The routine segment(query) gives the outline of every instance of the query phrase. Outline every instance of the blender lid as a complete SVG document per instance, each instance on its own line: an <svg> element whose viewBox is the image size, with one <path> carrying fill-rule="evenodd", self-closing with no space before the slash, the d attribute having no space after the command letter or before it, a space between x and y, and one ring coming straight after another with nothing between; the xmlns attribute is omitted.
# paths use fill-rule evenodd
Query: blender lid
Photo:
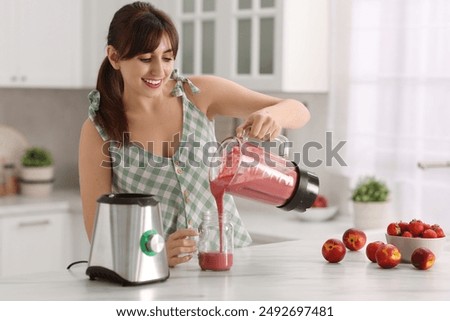
<svg viewBox="0 0 450 321"><path fill-rule="evenodd" d="M120 205L132 205L134 204L142 206L155 206L159 203L157 199L154 195L149 194L131 193L112 193L108 194L105 194L96 200L99 203L113 204Z"/></svg>

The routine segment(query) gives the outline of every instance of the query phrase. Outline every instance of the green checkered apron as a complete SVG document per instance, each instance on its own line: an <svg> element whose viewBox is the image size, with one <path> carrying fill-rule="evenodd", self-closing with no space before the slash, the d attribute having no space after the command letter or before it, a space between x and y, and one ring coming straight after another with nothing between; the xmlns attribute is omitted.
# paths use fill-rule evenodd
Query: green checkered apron
<svg viewBox="0 0 450 321"><path fill-rule="evenodd" d="M208 158L204 154L206 146L211 146L215 151L216 143L214 125L185 95L183 83L187 83L193 93L198 93L199 89L188 79L179 75L175 69L171 77L177 82L171 94L181 98L182 103L184 120L180 145L173 157L167 158L152 154L137 143L131 143L126 146L118 147L119 145L111 141L109 149L111 156L117 165L113 167L113 193L145 193L154 195L159 198L166 237L178 229L189 227L198 228L202 220L202 213L208 210L216 210L215 200L210 192ZM229 194L224 196L224 210L235 215L231 215L235 233L234 246L239 247L251 244L251 239L242 222L233 199ZM97 110L100 106L100 93L96 90L89 92L89 118L93 121ZM96 125L97 130L104 141L108 141L108 137L102 128Z"/></svg>

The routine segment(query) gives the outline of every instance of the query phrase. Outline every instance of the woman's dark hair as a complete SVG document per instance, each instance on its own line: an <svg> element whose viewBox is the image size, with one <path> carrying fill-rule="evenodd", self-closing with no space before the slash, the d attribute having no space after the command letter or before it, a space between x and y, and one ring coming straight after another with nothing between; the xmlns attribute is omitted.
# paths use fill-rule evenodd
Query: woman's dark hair
<svg viewBox="0 0 450 321"><path fill-rule="evenodd" d="M149 3L139 1L124 6L116 12L110 24L107 40L107 45L113 46L118 54L118 58L123 60L130 59L140 54L152 52L157 49L163 36L167 35L171 44L174 56L176 57L179 39L175 25L169 16ZM129 143L128 124L126 117L122 100L122 96L124 87L122 76L119 70L115 70L106 57L103 61L99 70L97 82L97 89L100 93L100 105L95 118L95 122L104 129L110 140L118 141L125 144Z"/></svg>

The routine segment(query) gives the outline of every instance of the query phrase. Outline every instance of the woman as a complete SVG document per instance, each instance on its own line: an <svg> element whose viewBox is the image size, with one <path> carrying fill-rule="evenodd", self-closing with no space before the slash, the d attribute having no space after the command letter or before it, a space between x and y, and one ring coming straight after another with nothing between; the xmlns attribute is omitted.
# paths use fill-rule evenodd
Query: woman
<svg viewBox="0 0 450 321"><path fill-rule="evenodd" d="M169 263L171 267L189 261L196 249L196 243L191 237L197 235L196 229L200 223L203 212L215 207L215 203L209 188L208 168L202 160L202 146L215 141L213 118L222 115L240 118L245 121L236 130L239 136L247 127L250 136L258 138L275 138L283 127L294 128L303 126L309 119L309 112L300 102L288 99L284 100L252 91L230 81L215 76L197 76L187 79L179 75L174 66L178 48L178 34L172 21L165 13L144 2L134 2L117 11L110 24L107 47L107 56L100 67L96 89L90 93L89 117L82 126L80 141L79 158L80 185L86 231L90 240L92 233L96 208L96 200L100 195L113 192L147 193L157 195L160 201ZM235 229L235 246L245 246L252 241L244 227L231 197L227 195L224 199L225 210L234 213L232 219Z"/></svg>

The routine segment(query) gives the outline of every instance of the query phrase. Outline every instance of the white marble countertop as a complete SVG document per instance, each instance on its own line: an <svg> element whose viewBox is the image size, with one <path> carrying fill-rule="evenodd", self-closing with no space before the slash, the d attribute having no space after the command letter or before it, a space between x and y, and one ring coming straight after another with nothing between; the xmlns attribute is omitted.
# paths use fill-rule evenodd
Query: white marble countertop
<svg viewBox="0 0 450 321"><path fill-rule="evenodd" d="M99 300L118 301L167 300L174 301L191 300L195 301L210 300L268 300L272 301L309 300L329 301L342 300L450 300L450 250L447 243L445 251L430 270L424 271L417 270L410 264L401 264L393 269L385 270L368 261L363 250L356 252L348 252L344 260L337 264L329 264L321 257L321 245L328 236L318 229L316 238L282 242L248 247L235 250L234 265L230 271L224 272L201 271L196 260L171 269L169 279L163 282L130 287L125 287L104 281L92 281L85 275L86 263L73 266L70 271L64 270L47 273L6 278L0 279L0 300ZM369 234L369 240L381 237L382 233Z"/></svg>
<svg viewBox="0 0 450 321"><path fill-rule="evenodd" d="M242 218L244 224L257 243L260 239L264 239L275 242L282 241L287 241L303 239L313 239L325 235L339 234L349 227L350 215L338 215L332 220L324 222L308 221L300 220L300 215L311 215L310 213L288 212L277 208L273 206L255 202L240 198L234 198Z"/></svg>
<svg viewBox="0 0 450 321"><path fill-rule="evenodd" d="M46 273L0 278L0 300L107 300L117 301L140 300L283 300L321 300L450 300L450 241L446 244L444 252L429 271L419 271L410 264L401 264L394 269L386 270L380 268L366 258L364 249L357 252L347 252L346 257L338 264L326 263L321 254L321 248L324 241L329 238L340 238L344 230L352 226L349 218L344 215L327 222L307 222L301 221L291 213L281 211L268 206L237 200L244 222L253 236L265 242L254 241L257 245L235 250L234 265L230 271L224 272L201 271L196 259L170 270L170 278L164 282L131 287L125 287L104 281L91 281L85 274L86 264L75 265L70 270L63 270ZM384 240L384 231L366 231L369 241ZM46 201L41 199L42 204L52 203L71 199L64 195L54 195ZM73 202L79 203L75 196Z"/></svg>
<svg viewBox="0 0 450 321"><path fill-rule="evenodd" d="M44 211L49 209L54 210L56 209L65 210L73 209L81 212L81 202L78 191L74 190L62 190L53 192L47 196L37 197L18 195L4 196L0 197L0 217L3 216L15 215L19 213L23 213L40 211Z"/></svg>

